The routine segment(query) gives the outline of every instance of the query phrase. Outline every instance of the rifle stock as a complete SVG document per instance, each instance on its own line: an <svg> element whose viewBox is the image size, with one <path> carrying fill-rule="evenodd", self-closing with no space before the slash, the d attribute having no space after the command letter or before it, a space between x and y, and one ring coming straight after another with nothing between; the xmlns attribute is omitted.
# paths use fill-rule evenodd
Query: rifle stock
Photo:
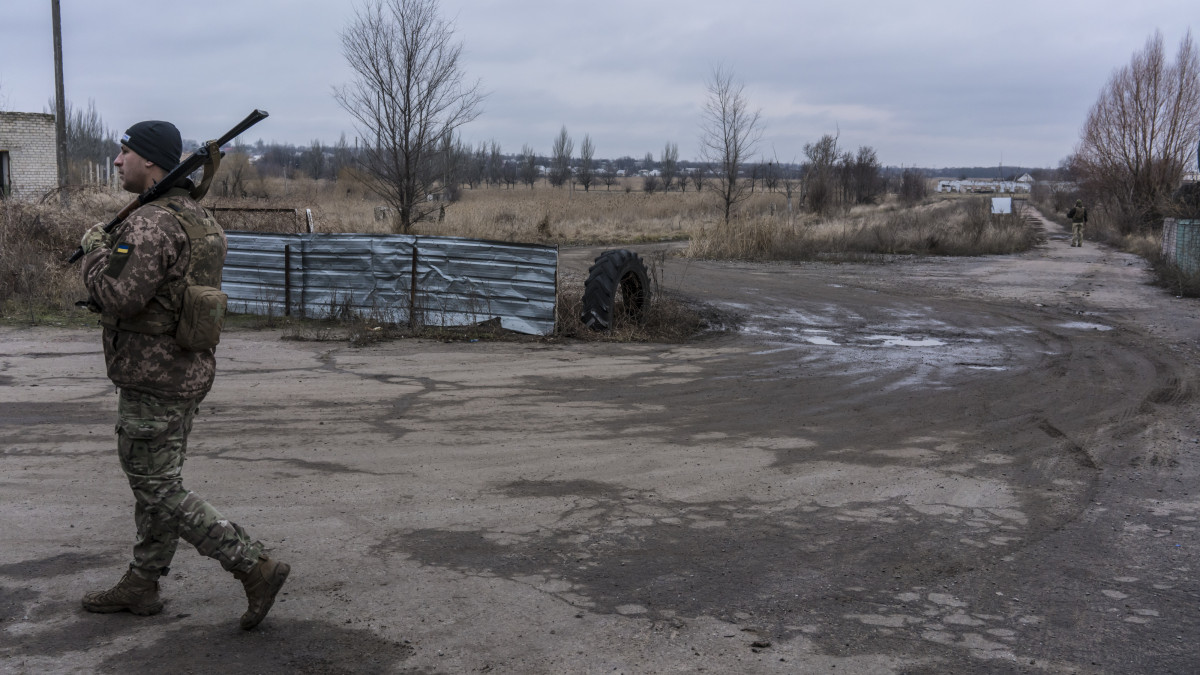
<svg viewBox="0 0 1200 675"><path fill-rule="evenodd" d="M103 228L106 233L110 233L137 208L160 197L182 180L206 163L209 154L206 146L201 146L198 150L184 159L161 180L139 195L119 211ZM240 122L219 138L214 141L218 148L226 144L252 126L268 116L266 111L256 109ZM68 264L74 263L85 254L80 246L68 260Z"/></svg>

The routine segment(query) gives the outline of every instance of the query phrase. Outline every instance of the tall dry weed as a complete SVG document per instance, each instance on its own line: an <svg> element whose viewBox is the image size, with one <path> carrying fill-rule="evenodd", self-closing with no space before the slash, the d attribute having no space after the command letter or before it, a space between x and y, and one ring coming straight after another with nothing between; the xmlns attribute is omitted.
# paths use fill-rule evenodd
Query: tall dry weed
<svg viewBox="0 0 1200 675"><path fill-rule="evenodd" d="M96 190L73 190L69 196L69 205L61 206L57 199L46 203L28 203L11 200L0 201L0 315L35 322L43 320L47 312L60 314L73 310L75 302L86 298L78 265L68 265L66 260L77 247L84 231L93 224L107 219L118 209L116 197L109 192Z"/></svg>
<svg viewBox="0 0 1200 675"><path fill-rule="evenodd" d="M1038 235L1018 214L990 214L990 202L980 199L967 200L949 200L906 207L891 203L855 207L840 215L822 219L810 215L790 224L781 218L761 216L703 228L691 241L686 253L689 257L752 260L857 259L867 256L915 254L920 255L981 255L1011 253L1028 249L1037 243Z"/></svg>
<svg viewBox="0 0 1200 675"><path fill-rule="evenodd" d="M483 187L460 190L460 198L446 207L444 218L416 224L414 234L464 237L498 241L560 245L598 245L691 239L700 228L717 221L719 213L714 197L707 193L673 191L650 194L634 188L630 178L626 183L584 191L577 187L554 188L541 181L534 187ZM385 233L392 231L389 219L377 220L376 209L387 206L354 180L260 179L267 197L226 198L210 199L211 205L226 208L278 208L312 210L317 232ZM303 222L289 215L260 215L223 211L220 218L227 228L269 231L297 231ZM786 213L786 199L782 194L758 192L742 207L743 218Z"/></svg>

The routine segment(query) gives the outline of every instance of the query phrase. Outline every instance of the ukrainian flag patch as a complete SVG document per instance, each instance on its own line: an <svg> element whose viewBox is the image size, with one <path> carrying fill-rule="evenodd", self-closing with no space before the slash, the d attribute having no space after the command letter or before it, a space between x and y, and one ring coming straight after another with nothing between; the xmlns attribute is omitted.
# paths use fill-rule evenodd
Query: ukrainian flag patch
<svg viewBox="0 0 1200 675"><path fill-rule="evenodd" d="M126 265L130 259L130 255L134 247L130 243L122 242L117 245L109 259L104 274L112 278L118 278Z"/></svg>

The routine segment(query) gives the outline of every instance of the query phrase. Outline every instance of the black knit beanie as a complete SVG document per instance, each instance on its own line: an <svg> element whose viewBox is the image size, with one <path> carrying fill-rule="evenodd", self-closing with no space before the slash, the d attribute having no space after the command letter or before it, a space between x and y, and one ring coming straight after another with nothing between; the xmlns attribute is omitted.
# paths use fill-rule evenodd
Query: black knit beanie
<svg viewBox="0 0 1200 675"><path fill-rule="evenodd" d="M122 138L121 143L145 159L169 172L179 164L182 152L181 132L172 124L164 121L151 120L136 123L127 130Z"/></svg>

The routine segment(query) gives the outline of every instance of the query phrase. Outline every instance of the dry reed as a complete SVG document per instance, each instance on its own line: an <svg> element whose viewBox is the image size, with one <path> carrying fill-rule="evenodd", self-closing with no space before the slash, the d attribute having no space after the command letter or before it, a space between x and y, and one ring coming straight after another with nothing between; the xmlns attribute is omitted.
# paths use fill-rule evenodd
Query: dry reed
<svg viewBox="0 0 1200 675"><path fill-rule="evenodd" d="M1030 249L1038 240L1038 233L1017 214L990 214L990 202L983 199L935 201L905 209L894 203L855 207L838 216L822 219L807 215L790 223L781 219L763 216L740 219L703 228L691 241L686 253L689 257L750 260L844 259L898 254L981 255L1010 253Z"/></svg>

